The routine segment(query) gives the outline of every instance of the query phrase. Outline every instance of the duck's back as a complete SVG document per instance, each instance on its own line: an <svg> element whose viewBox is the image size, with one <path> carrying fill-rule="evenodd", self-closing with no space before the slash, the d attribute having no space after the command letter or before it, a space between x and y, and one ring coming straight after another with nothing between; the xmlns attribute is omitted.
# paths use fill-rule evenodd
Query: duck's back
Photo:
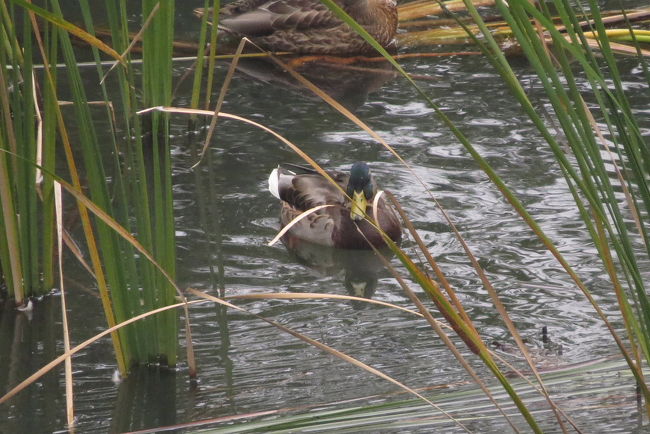
<svg viewBox="0 0 650 434"><path fill-rule="evenodd" d="M219 25L221 29L227 32L251 38L256 44L272 51L284 51L307 54L324 54L337 55L360 54L373 51L372 47L360 36L318 0L239 0L221 9ZM397 28L397 15L395 0L335 0L346 12L360 24L384 47L388 47L395 43L393 39Z"/></svg>
<svg viewBox="0 0 650 434"><path fill-rule="evenodd" d="M232 32L251 37L269 35L278 31L301 31L319 29L323 30L342 24L327 7L317 0L240 0L221 9L220 26Z"/></svg>
<svg viewBox="0 0 650 434"><path fill-rule="evenodd" d="M345 197L340 190L335 187L326 179L318 173L301 174L297 175L290 172L280 172L279 179L279 191L280 199L286 202L295 209L302 211L321 205L344 205L345 201ZM342 187L347 181L347 176L339 173L333 173L332 175L335 181Z"/></svg>

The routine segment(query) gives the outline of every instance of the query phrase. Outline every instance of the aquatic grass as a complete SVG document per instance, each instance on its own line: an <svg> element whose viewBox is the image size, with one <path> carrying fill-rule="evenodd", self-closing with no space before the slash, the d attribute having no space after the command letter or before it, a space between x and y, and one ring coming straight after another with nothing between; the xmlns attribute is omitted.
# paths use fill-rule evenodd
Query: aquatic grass
<svg viewBox="0 0 650 434"><path fill-rule="evenodd" d="M0 148L14 152L15 157L4 155L0 158L0 199L2 203L0 225L0 269L9 294L18 306L25 304L28 297L43 295L51 290L53 282L53 231L51 180L42 177L35 167L25 161L39 159L50 168L53 163L54 138L50 129L43 130L43 121L37 99L37 86L31 57L34 49L34 40L28 35L24 38L22 47L18 42L19 38L9 9L5 3L0 8L0 19L3 23L0 41L0 139ZM44 105L51 105L53 101L45 99ZM26 15L23 19L25 25L30 26ZM47 217L41 220L37 217L42 213Z"/></svg>
<svg viewBox="0 0 650 434"><path fill-rule="evenodd" d="M628 146L626 154L641 155L647 149L626 103L616 68L616 64L596 5L591 1L591 10L602 40L599 45L604 52L608 68L614 72L614 84L619 100L608 88L599 72L598 64L589 49L590 45L585 43L587 57L570 42L584 41L575 15L571 15L571 8L560 8L559 2L555 2L565 22L577 30L570 34L568 39L559 32L547 12L545 16L528 2L510 2L508 7L502 2L497 2L502 13L510 25L528 58L535 67L553 103L561 123L579 163L582 176L578 176L540 117L536 114L488 28L481 19L471 2L466 1L467 8L480 28L487 43L478 40L470 30L466 32L488 55L549 143L559 161L589 231L603 257L605 253L604 237L595 236L591 215L582 203L582 194L589 202L595 223L604 228L622 262L630 289L628 293L637 306L640 323L634 318L627 328L642 331L638 338L646 340L645 326L648 309L645 292L641 289L642 281L621 214L617 208L609 178L599 154L598 144L593 139L592 129L594 125L586 115L585 107L566 57L561 49L565 49L581 62L607 118L608 108L613 114L625 113L624 122L615 129L610 126L609 130L634 139L632 146ZM524 219L556 257L592 304L609 329L637 379L648 402L648 391L639 368L631 359L623 343L585 286L532 218L482 157L450 126L454 133ZM538 33L530 19L531 16L539 21L552 36L557 46L561 47L559 60L570 89L570 95L565 92L545 49L545 41L538 40ZM637 163L634 168L637 188L641 190L644 197L646 171ZM625 300L617 289L624 317L631 318ZM620 234L615 235L607 217L608 212ZM610 263L605 268L611 272L615 269ZM420 91L417 91L432 105L430 99ZM648 239L641 228L642 239ZM606 100L597 90L603 90ZM612 276L613 283L620 281ZM437 113L447 123L442 113ZM641 348L648 348L644 341ZM460 26L464 26L461 20L457 20ZM634 190L628 184L628 191Z"/></svg>
<svg viewBox="0 0 650 434"><path fill-rule="evenodd" d="M119 87L118 97L123 127L134 135L119 140L113 139L113 187L116 198L114 214L123 222L136 222L126 225L137 233L140 240L154 255L168 273L175 274L175 248L172 199L171 194L171 162L169 156L168 121L163 117L152 115L144 125L133 113L140 104L155 104L171 101L171 44L173 40L173 2L144 2L142 6L143 24L140 31L143 51L141 83L136 80L136 72L131 62L131 50L139 36L128 42L128 22L125 12L125 4L106 4L112 40L126 67L116 69L111 73L117 75ZM122 268L125 280L111 294L113 302L117 307L117 321L121 322L135 314L174 302L176 291L145 261L137 259L132 245L115 238L114 243L123 253L114 256L123 260L113 265ZM127 366L134 364L159 363L175 366L178 328L176 313L169 312L127 330L132 353L127 359ZM188 347L188 361L194 370L191 343ZM113 104L107 91L102 91L106 104ZM103 87L104 74L98 63L98 76ZM142 102L137 94L140 88L142 92ZM112 126L113 121L107 112L107 117ZM144 289L141 297L140 292L138 288ZM190 329L186 327L189 336Z"/></svg>
<svg viewBox="0 0 650 434"><path fill-rule="evenodd" d="M517 392L495 362L485 344L478 334L459 314L442 293L438 284L419 268L408 255L386 236L384 240L409 272L414 281L430 296L440 313L450 324L456 333L472 352L479 357L509 395L521 414L534 432L543 432Z"/></svg>
<svg viewBox="0 0 650 434"><path fill-rule="evenodd" d="M618 254L622 247L632 245L628 241L618 242L606 216L602 204L616 204L607 173L604 169L603 161L599 160L598 147L591 132L593 125L586 116L585 105L579 94L566 58L560 50L563 71L569 79L569 86L573 86L571 93L574 102L564 93L562 83L554 73L554 65L547 58L544 41L540 41L527 13L540 20L547 31L553 35L555 43L579 59L592 83L592 89L603 89L610 102L615 108L614 113L625 110L611 93L599 74L598 63L589 63L579 50L568 43L566 38L558 33L554 23L547 16L543 16L531 5L525 2L511 2L508 9L503 2L498 2L502 13L511 25L524 51L542 79L549 95L554 104L556 111L560 113L560 120L573 148L578 146L578 151L573 150L581 166L583 177L578 177L572 166L564 156L562 151L544 125L540 117L536 114L495 41L490 31L484 24L470 2L466 2L470 12L481 28L487 44L483 43L474 37L471 31L467 32L492 60L493 64L505 78L524 107L547 140L551 145L558 160L562 165L563 172L576 199L577 206L602 256L607 257L605 253L604 236L598 237L593 229L590 215L582 203L582 193L589 200L596 224L604 225ZM486 172L549 249L556 257L581 289L610 330L621 351L639 382L642 392L648 402L648 390L641 375L640 368L632 360L619 337L589 292L532 218L512 195L495 173L480 156L463 142L475 159L479 161ZM632 299L637 292L641 303L640 319L649 311L645 306L645 292L639 289L641 279L638 270L632 270L632 278L637 291L631 291ZM627 126L616 131L631 131L635 139L643 143L637 126L626 116ZM631 319L625 298L621 297L620 286L615 285L624 318ZM623 215L614 207L609 209L610 215L624 233L626 227L619 216ZM624 265L635 267L635 261L630 257L628 248L621 256ZM640 189L644 189L646 172L639 171L641 176L636 178ZM612 52L605 49L609 54L605 56L611 69L616 70ZM628 329L641 330L636 320L632 318L632 324L628 324ZM597 7L592 3L592 10L596 17L594 22L598 23ZM509 14L518 11L526 10L515 19ZM611 275L614 268L611 263L604 265ZM632 154L638 148L645 148L637 142L636 146L631 147ZM590 147L580 147L578 137L582 139L584 144L590 144ZM599 34L604 38L608 37L602 29L602 20ZM581 195L579 195L572 181L581 189ZM573 17L568 22L575 25L577 20ZM601 97L601 107L605 108L604 113L607 114L607 105L603 105ZM519 24L525 28L525 33L514 24ZM640 338L647 339L647 334L641 333ZM612 276L612 281L616 284L619 280ZM578 41L574 34L569 39ZM608 198L599 203L599 197ZM607 47L607 43L602 43L600 48ZM531 41L537 42L536 46L531 46ZM589 54L589 44L584 44ZM644 341L641 348L648 348ZM619 85L615 85L618 91L622 90ZM573 26L579 30L581 26ZM648 238L642 233L643 239ZM513 3L519 6L513 8ZM627 109L627 115L632 113ZM573 125L579 127L574 130Z"/></svg>
<svg viewBox="0 0 650 434"><path fill-rule="evenodd" d="M81 189L80 178L67 131L56 93L56 70L51 68L48 60L51 54L56 54L56 51L48 54L40 38L40 31L33 14L29 13L32 27L39 45L41 57L44 61L45 81L44 86L46 95L54 102L49 115L53 118L64 149L71 179L76 188ZM112 306L109 301L108 288L102 266L94 232L86 208L80 204L79 212L95 277L104 303L107 321L114 324L116 320L112 314ZM121 337L115 334L113 339L118 365L121 371L125 371L126 367L120 343ZM54 26L52 40L59 40L58 31ZM90 126L86 126L86 134L92 136L92 132L89 130ZM68 42L68 57L69 62L71 50ZM81 110L87 107L82 101ZM65 43L65 39L61 36L61 42Z"/></svg>
<svg viewBox="0 0 650 434"><path fill-rule="evenodd" d="M100 151L100 147L85 89L68 32L57 30L65 65L65 78L70 84L74 115L78 122L79 130L81 165L75 158L70 140L65 140L66 160L74 184L78 190L82 188L81 177L86 179L90 195L95 203L110 213L114 211L108 185L106 183L106 170ZM120 301L119 293L126 288L125 269L119 262L121 249L111 230L100 221L91 223L86 207L80 204L79 210L82 218L84 233L91 257L94 270L109 325L121 322L125 316L124 308ZM128 328L120 333L114 344L120 370L126 374L136 352L133 331ZM53 13L62 18L62 12L57 0L52 3ZM64 120L65 114L59 111L58 115L60 132L66 129ZM47 76L52 94L56 97L57 91L49 72Z"/></svg>
<svg viewBox="0 0 650 434"><path fill-rule="evenodd" d="M61 304L61 310L64 352L70 351L70 340L66 299L63 274L63 221L62 190L60 184L55 184L54 189L55 215L56 221L56 239L58 262L59 285ZM65 359L65 373L66 405L67 427L72 428L75 422L74 411L72 365L71 358Z"/></svg>
<svg viewBox="0 0 650 434"><path fill-rule="evenodd" d="M566 431L562 418L566 419L577 431L578 429L570 417L560 408L556 405L544 383L525 343L500 299L496 290L487 277L475 256L449 217L446 217L457 238L463 246L466 254L480 278L483 285L487 290L495 307L535 378L537 385L528 380L521 372L506 364L516 372L518 376L526 380L542 394L555 414L558 423L564 432ZM429 266L433 269L437 279L445 289L450 300L462 319L474 333L477 339L481 340L479 333L473 325L440 268L423 242L414 226L397 200L391 193L387 193L389 199L400 215L406 227L418 246L419 250L425 257ZM442 213L446 215L444 208L436 202ZM434 290L436 284L434 280L427 276L434 285ZM489 391L485 390L487 396L492 400ZM476 381L479 386L483 387L481 381ZM413 263L408 270L417 266ZM495 355L486 348L488 354ZM464 368L471 373L469 367ZM451 349L452 345L446 345ZM411 299L415 295L410 295ZM503 364L503 359L499 359ZM390 265L386 264L389 269Z"/></svg>
<svg viewBox="0 0 650 434"><path fill-rule="evenodd" d="M435 300L439 297L432 297L439 311L451 325L447 325L436 320L428 309L397 271L384 256L379 253L373 246L375 252L396 280L407 296L419 310L420 314L424 317L435 332L441 339L448 349L481 389L486 396L516 433L517 430L512 420L498 403L493 394L485 383L471 366L452 341L443 329L443 326L450 328L465 342L473 353L476 353L474 344L468 343L463 338L464 333L460 331L458 326L454 326L454 321L449 321L448 315L445 315L446 309ZM478 332L476 331L461 305L458 301L450 287L444 286L458 311L457 312L468 327L479 340L480 338ZM414 263L407 264L402 261L409 271L418 271ZM391 201L399 209L399 205L393 197L389 195ZM397 246L389 244L390 248L395 252L400 249ZM410 223L401 210L400 213L405 222ZM447 282L443 275L441 281ZM426 248L421 252L428 252ZM438 287L438 295L441 295ZM385 240L390 240L386 236ZM440 274L437 278L441 278Z"/></svg>
<svg viewBox="0 0 650 434"><path fill-rule="evenodd" d="M53 173L48 173L55 184L55 190L63 189L73 197L85 209L109 228L115 232L116 236L125 241L140 253L149 264L156 269L167 282L181 296L182 291L163 267L159 264L148 250L124 227L87 196L76 186L67 182ZM198 301L188 301L181 297L184 301L162 307L139 314L110 327L71 349L55 359L13 388L0 398L0 404L7 401L62 362L67 362L72 355L105 336L109 334L113 335L121 329L152 316L180 307L184 308L187 316L187 306ZM188 340L186 344L191 349L191 335L188 330ZM194 368L191 360L187 360L190 373ZM5 150L0 150L0 154L12 154ZM58 225L57 230L62 230L62 226ZM48 171L41 167L44 172Z"/></svg>
<svg viewBox="0 0 650 434"><path fill-rule="evenodd" d="M208 432L231 433L257 431L269 432L322 431L355 431L371 432L409 430L428 430L434 432L446 432L454 428L442 417L432 417L428 407L413 399L395 399L397 393L361 397L351 402L333 402L298 408L280 408L261 412L240 414L175 425L175 429L200 429ZM596 410L609 414L617 408L631 404L624 398L634 391L628 381L631 375L624 362L600 359L594 362L572 366L559 371L542 373L544 382L563 396L563 404L586 412ZM442 384L422 389L432 395L436 402L472 428L485 430L486 424L501 417L479 389L463 384ZM515 380L516 385L531 406L537 406L539 402L532 387ZM551 411L539 409L535 413L542 418ZM583 387L577 392L572 386L577 383ZM160 426L155 429L162 430L172 428ZM506 396L500 395L499 399L503 401ZM513 407L506 407L509 412ZM593 403L595 397L599 402ZM517 431L524 431L518 427Z"/></svg>
<svg viewBox="0 0 650 434"><path fill-rule="evenodd" d="M472 44L472 38L469 34L476 36L482 34L471 16L466 13L470 10L463 1L453 1L439 2L435 0L423 0L398 5L400 28L410 30L396 34L396 38L401 46L409 49L420 46L428 46L445 45ZM633 55L641 53L645 56L650 56L650 51L632 47L625 42L648 40L648 31L632 27L629 22L647 23L650 17L650 9L643 7L626 13L617 13L613 11L602 11L603 22L610 26L619 24L627 26L622 28L609 28L605 30L610 38L621 43L611 42L610 46L614 52L627 55ZM520 50L509 24L500 17L485 17L484 25L491 30L491 34L501 45L504 50L517 54ZM474 8L497 5L493 0L483 1L475 0L471 2ZM551 16L558 31L565 32L566 28L559 16ZM597 42L593 38L593 32L585 32L586 43L599 49ZM576 24L586 28L594 22L583 12L583 20ZM444 14L453 18L441 18ZM423 18L432 15L437 18ZM462 11L464 15L456 15Z"/></svg>
<svg viewBox="0 0 650 434"><path fill-rule="evenodd" d="M131 325L139 321L166 311L182 308L194 304L205 303L205 300L193 300L185 302L177 303L146 312L128 319L121 323L107 329L91 337L58 356L47 364L22 381L2 396L0 396L0 404L4 404L56 367L87 347L103 338L116 332L120 329Z"/></svg>
<svg viewBox="0 0 650 434"><path fill-rule="evenodd" d="M387 375L381 371L370 366L346 354L316 340L298 332L277 322L252 313L238 306L227 302L220 298L192 289L187 290L196 296L221 304L233 309L250 314L284 332L289 334L306 343L340 359L397 386L415 396L429 405L439 411L466 431L468 430L461 422L450 415L433 402L412 388Z"/></svg>
<svg viewBox="0 0 650 434"><path fill-rule="evenodd" d="M14 199L10 189L9 173L8 164L4 153L0 158L0 199L2 202L2 223L3 235L0 239L0 262L4 280L9 290L9 294L13 296L17 305L23 305L25 297L22 275L23 270L19 248L20 244L18 240L19 237L16 218L17 214L14 208ZM5 148L4 141L0 141L0 147Z"/></svg>
<svg viewBox="0 0 650 434"><path fill-rule="evenodd" d="M210 41L208 49L208 65L205 95L204 108L209 110L210 104L210 97L212 92L214 77L214 73L216 70L216 58L218 35L218 25L220 5L220 0L214 0L212 7L212 15L210 37ZM206 25L207 21L201 25Z"/></svg>
<svg viewBox="0 0 650 434"><path fill-rule="evenodd" d="M34 143L37 135L45 139L38 146L3 146L11 137L3 134L0 140L3 149L10 149L18 158L4 154L0 158L12 166L5 169L0 163L0 175L22 180L22 184L15 184L11 178L2 186L21 185L22 198L11 197L8 189L1 189L3 214L11 212L12 218L3 219L1 244L9 247L0 249L0 265L7 279L29 287L40 275L40 264L33 251L42 252L45 265L52 269L54 234L53 182L54 144L59 136L67 165L67 172L76 191L86 187L95 206L124 223L154 255L165 270L173 276L175 272L175 247L168 122L164 114L154 113L144 122L133 114L140 105L168 104L171 100L171 65L173 41L174 2L143 2L143 24L140 32L143 51L141 79L131 64L131 50L139 35L128 45L128 22L125 2L106 4L113 47L94 36L93 18L87 1L79 2L86 30L66 21L57 0L51 1L46 9L21 0L12 1L12 12L24 18L26 32L21 48L16 35L4 33L1 45L2 81L6 70L12 74L13 95L3 85L1 105L8 131L28 134L17 139ZM89 217L87 204L80 200L78 209L93 275L97 282L107 321L111 327L139 313L175 302L176 291L147 260L139 259L132 244L124 240L101 219ZM117 361L121 374L126 375L133 364L161 363L176 366L178 324L176 313L171 312L121 330L113 336ZM80 39L92 49L107 119L111 129L111 158L105 159L94 124L97 113L91 110L70 35ZM43 108L34 106L31 57L39 57L43 62L42 86ZM115 61L116 68L108 72L117 78L119 92L109 91L104 84L103 58L106 54ZM79 142L72 145L64 119L72 115L77 119ZM65 82L70 88L71 110L59 104L59 82ZM38 226L28 221L43 217L46 237L40 248ZM43 109L44 128L42 134L30 115ZM1 10L4 23L13 19L4 3ZM51 289L53 272L45 270L43 280ZM54 68L60 54L66 68ZM11 119L8 113L24 113L26 117ZM25 292L18 288L16 300L22 302ZM114 118L116 105L123 116L121 121ZM193 366L190 343L187 360ZM13 222L14 216L20 216L24 223ZM36 181L42 167L43 181ZM20 50L8 54L6 47Z"/></svg>
<svg viewBox="0 0 650 434"><path fill-rule="evenodd" d="M578 157L582 178L577 174L532 108L520 86L514 81L509 81L520 100L551 145L572 188L574 182L586 197L598 220L603 223L618 255L623 260L624 276L632 281L629 293L639 308L640 319L646 318L648 312L646 294L642 289L642 282L626 231L621 212L616 207L612 188L603 162L599 159L598 144L593 140L592 125L585 116L583 101L579 97L567 58L561 52L560 61L571 90L571 95L577 103L572 104L557 76L553 79L554 66L547 60L543 41L539 41L536 30L530 22L530 16L540 21L546 31L550 32L555 43L580 61L606 114L609 108L613 113L624 112L625 128L609 129L634 139L627 153L633 155L643 155L645 145L625 100L613 55L608 48L609 43L596 5L591 1L591 11L602 39L601 44L609 69L614 72L614 85L620 100L610 91L599 73L598 64L589 50L584 51L591 57L587 58L559 32L548 15L542 15L530 2L511 2L509 8L502 2L497 2L502 14L509 23L524 51L540 75L557 112L564 115L559 117L572 147L579 147L573 153ZM441 117L522 216L557 258L585 294L608 327L640 383L647 401L648 391L639 370L629 357L622 342L605 316L591 296L588 290L519 202L487 163L448 121L442 112L437 113ZM472 3L467 1L467 7L482 31L498 70L510 80L514 76L488 28L484 25ZM565 22L577 29L577 35L581 34L575 15L571 15L571 8L561 8L559 2L555 2ZM633 168L642 197L647 197L644 191L646 171L637 163ZM604 204L622 237L618 239L608 221ZM583 205L577 202L588 228L593 228ZM601 88L611 105L603 104L606 100L598 93ZM423 92L417 91L433 106L431 101ZM602 240L594 237L602 252ZM570 35L573 41L579 40L575 32ZM487 47L467 32L483 48ZM647 341L647 333L638 337ZM579 148L581 142L591 146ZM634 330L642 330L639 326L633 324ZM645 319L641 325L647 329ZM511 14L520 13L515 19ZM524 26L525 32L516 25Z"/></svg>
<svg viewBox="0 0 650 434"><path fill-rule="evenodd" d="M232 78L236 69L244 48L247 42L247 38L242 38L237 48L220 89L219 95L214 109L214 113L219 113L223 105L227 93L229 89ZM200 151L199 160L190 168L195 169L200 164L208 149L217 125L218 116L211 116L210 122L201 152Z"/></svg>
<svg viewBox="0 0 650 434"><path fill-rule="evenodd" d="M199 33L199 38L197 48L195 71L193 75L192 94L191 92L190 108L198 108L200 103L201 82L202 82L204 64L205 60L205 55L207 44L208 18L208 14L203 14L201 17L201 21ZM210 6L210 0L204 0L204 10L208 10ZM216 32L213 28L211 31L211 39L213 34L215 39L214 42L216 47ZM210 95L209 88L207 94ZM211 54L217 54L215 52Z"/></svg>
<svg viewBox="0 0 650 434"><path fill-rule="evenodd" d="M153 234L145 236L145 240L150 237L149 249L157 260L173 278L176 270L175 236L172 189L172 173L169 137L169 121L165 114L153 113L150 119L152 160L153 164L149 172L145 172L153 189L151 196L151 207L144 213L151 217L149 230L154 229ZM174 30L175 2L171 1L146 0L142 4L142 13L145 18L156 11L155 16L143 36L143 71L141 88L143 89L143 105L150 106L171 103L172 93L172 53ZM148 355L150 359L155 353L163 356L162 362L172 367L176 365L178 323L176 313L171 311L157 317L151 329L144 331L143 338L153 332L159 336L156 342L157 347ZM149 297L145 297L145 311L151 309L173 303L177 292L145 262L150 271L145 272L146 277L152 276L144 286L151 289ZM139 232L143 229L141 225Z"/></svg>
<svg viewBox="0 0 650 434"><path fill-rule="evenodd" d="M621 84L621 79L597 5L590 1L590 11L599 34L599 46L612 82L613 90L606 84L601 63L586 44L583 32L573 11L560 2L555 2L569 34L569 39L558 33L546 10L540 11L523 2L511 2L509 9L501 2L497 2L502 13L509 22L531 64L535 69L550 99L578 166L579 174L574 170L574 164L564 157L563 151L534 110L504 58L495 51L493 43L486 51L521 103L549 143L561 166L585 225L592 237L613 283L627 329L635 332L629 338L640 343L648 361L648 301L631 236L624 220L624 213L614 195L615 188L599 151L609 143L596 141L599 131L578 89L575 73L566 56L567 52L582 65L585 76L597 101L612 142L619 155L619 162L609 161L615 166L629 159L630 165L618 174L627 173L627 190L639 194L643 201L639 203L631 196L633 201L627 212L636 212L642 208L647 216L648 209L646 178L649 172L643 162L649 149L641 135ZM537 37L528 21L531 16L539 21L551 35L557 48L555 64L544 54L543 43ZM619 338L608 324L622 352L636 376L648 403L648 390L637 363L632 362ZM640 224L637 235L643 239L647 254L648 242L644 227ZM619 262L615 268L607 243L616 251ZM581 287L596 309L600 310L585 286ZM635 307L637 315L630 315L627 296ZM489 32L484 31L484 37L491 43ZM617 267L621 267L622 277L618 278ZM621 283L627 281L625 295ZM619 120L615 123L611 120L612 116ZM474 12L475 20L481 19Z"/></svg>
<svg viewBox="0 0 650 434"><path fill-rule="evenodd" d="M120 55L111 47L107 45L99 39L64 19L61 14L54 13L24 0L9 0L13 3L46 20L58 28L62 29L80 39L84 41L89 45L99 49L116 60L121 61Z"/></svg>
<svg viewBox="0 0 650 434"><path fill-rule="evenodd" d="M110 333L136 322L169 310L196 304L203 303L207 300L251 315L273 326L333 355L397 385L431 405L437 408L435 404L416 391L402 384L383 373L349 356L282 325L255 314L244 308L231 304L224 299L218 298L190 288L188 291L201 299L166 306L139 315L97 334L76 346L69 349L63 354L53 360L16 386L0 397L0 405L9 400L61 363L68 362L72 356ZM408 312L415 315L419 314L402 307L383 302L348 296L313 294L292 294L256 294L228 297L234 299L260 299L265 298L290 299L320 298L341 299L361 301L385 306ZM87 204L91 210L112 226L126 239L132 239L128 233L109 217L103 214L99 208L93 206L91 201L64 181L59 184L78 199ZM143 248L142 252L152 263L162 270L161 266L157 264L149 254ZM461 424L441 409L442 413L447 415L451 420ZM173 282L168 275L169 283L173 285ZM136 246L138 241L131 240Z"/></svg>

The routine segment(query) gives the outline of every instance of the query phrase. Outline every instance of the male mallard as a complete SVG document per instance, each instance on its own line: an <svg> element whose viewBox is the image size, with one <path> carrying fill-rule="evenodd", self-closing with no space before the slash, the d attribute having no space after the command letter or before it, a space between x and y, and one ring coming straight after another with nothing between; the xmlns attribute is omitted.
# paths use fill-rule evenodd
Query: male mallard
<svg viewBox="0 0 650 434"><path fill-rule="evenodd" d="M219 28L224 32L247 37L265 49L272 51L285 51L302 54L346 55L372 53L373 49L353 30L339 19L324 5L318 0L236 0L220 9ZM395 0L333 0L362 26L384 47L393 46L397 27L397 12ZM196 14L202 14L203 10L196 10Z"/></svg>
<svg viewBox="0 0 650 434"><path fill-rule="evenodd" d="M368 240L377 248L385 245L380 233L364 218L364 212L373 219L373 200L377 189L367 164L362 162L353 163L349 174L338 172L328 172L334 181L345 191L352 201L338 188L316 171L302 166L283 165L273 170L269 178L269 191L282 201L281 222L284 227L301 213L319 205L332 205L308 215L290 228L291 234L303 240L318 244L340 248L355 249L367 249L371 247L358 230L359 228ZM377 205L377 217L380 228L395 242L399 242L402 234L400 222L395 214L381 196Z"/></svg>

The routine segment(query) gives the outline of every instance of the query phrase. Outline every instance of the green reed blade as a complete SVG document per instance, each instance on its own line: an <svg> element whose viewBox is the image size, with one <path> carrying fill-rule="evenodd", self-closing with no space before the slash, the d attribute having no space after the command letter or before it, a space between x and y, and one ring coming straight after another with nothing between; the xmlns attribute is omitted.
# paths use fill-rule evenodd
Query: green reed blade
<svg viewBox="0 0 650 434"><path fill-rule="evenodd" d="M42 172L42 182L40 186L42 197L42 219L43 231L41 243L42 258L43 288L48 289L55 285L54 257L55 239L55 219L54 186L52 177ZM56 112L58 103L49 92L44 92L42 106L43 133L42 140L42 158L41 165L46 169L53 172L55 168L56 156ZM58 58L58 36L50 29L45 32L45 45L48 52L51 66L55 66Z"/></svg>
<svg viewBox="0 0 650 434"><path fill-rule="evenodd" d="M384 240L421 288L431 297L440 312L471 351L478 355L506 391L533 431L537 433L543 432L523 401L496 364L482 340L470 325L465 322L440 290L436 282L427 276L411 259L408 255L385 235Z"/></svg>
<svg viewBox="0 0 650 434"><path fill-rule="evenodd" d="M172 189L172 175L169 144L169 123L167 114L154 112L151 116L152 150L152 184L153 218L152 249L157 259L171 276L175 276L175 248ZM147 0L143 2L143 15L147 16L159 4L160 8L143 36L143 85L145 106L170 105L172 96L172 62L174 27L174 2L169 0L162 2ZM175 311L156 316L157 323L153 332L158 334L158 342L160 346L160 352L168 357L168 363L173 366L176 362L176 345L177 319ZM159 290L151 299L152 309L174 302L175 290L156 274L151 272L153 287Z"/></svg>
<svg viewBox="0 0 650 434"><path fill-rule="evenodd" d="M90 45L98 48L116 60L121 61L120 55L114 50L95 37L69 22L64 20L60 14L56 14L46 10L24 0L10 0L11 2L31 11L41 17L69 33L81 39Z"/></svg>
<svg viewBox="0 0 650 434"><path fill-rule="evenodd" d="M212 8L212 23L210 37L209 54L207 75L205 91L205 97L204 108L209 111L210 105L214 76L216 69L216 57L218 38L218 25L220 5L220 0L214 0Z"/></svg>
<svg viewBox="0 0 650 434"><path fill-rule="evenodd" d="M0 270L4 276L4 282L7 286L9 295L13 296L17 304L23 304L26 294L26 289L23 285L23 255L21 251L21 237L14 195L12 190L13 182L13 163L4 154L0 159L0 227L2 232L0 236ZM6 44L1 44L0 49L0 112L2 116L0 121L3 126L0 130L0 149L6 149L15 151L18 145L14 126L24 119L17 114L12 120L13 110L17 107L11 103L16 100L14 95L10 95L10 89L5 74L7 63L11 62L13 69L18 65L13 56L9 57L5 50ZM17 86L13 86L13 91L18 92Z"/></svg>
<svg viewBox="0 0 650 434"><path fill-rule="evenodd" d="M200 99L201 83L203 75L203 69L205 61L205 56L208 25L208 14L207 12L202 15L199 36L197 57L193 80L190 108L199 108ZM203 7L205 11L209 11L210 0L204 0L204 4ZM218 8L217 4L214 8ZM216 44L216 38L215 40L215 46Z"/></svg>
<svg viewBox="0 0 650 434"><path fill-rule="evenodd" d="M21 255L19 238L20 238L12 194L10 190L9 171L8 162L3 152L0 161L0 197L2 212L1 216L2 220L3 236L0 240L2 244L0 248L2 252L0 256L2 271L5 275L10 294L14 297L16 304L20 305L24 303L25 291L23 285ZM5 145L2 137L0 134L0 148L4 149Z"/></svg>

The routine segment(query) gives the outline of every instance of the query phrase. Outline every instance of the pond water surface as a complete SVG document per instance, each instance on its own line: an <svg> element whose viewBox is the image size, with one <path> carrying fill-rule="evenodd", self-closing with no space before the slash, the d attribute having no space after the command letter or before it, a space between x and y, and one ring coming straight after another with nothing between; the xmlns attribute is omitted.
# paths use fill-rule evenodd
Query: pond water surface
<svg viewBox="0 0 650 434"><path fill-rule="evenodd" d="M250 316L204 304L190 309L200 378L196 384L189 382L184 360L175 373L145 371L118 385L111 380L115 369L110 341L104 340L81 352L74 360L76 410L80 432L129 431L282 408L320 406L361 397L360 404L390 399L397 387L307 345ZM541 346L541 330L544 326L558 347L543 364L561 366L616 354L615 344L587 301L449 131L406 82L389 74L357 82L335 69L333 88L346 86L346 105L390 144L405 159L446 210L481 263L522 335L534 346ZM326 251L290 252L281 244L266 246L279 229L279 205L266 189L268 173L281 162L301 163L300 158L270 135L235 121L221 120L206 161L193 170L205 130L187 131L187 118L172 116L179 284L217 295L286 292L349 294L352 278L364 280L373 299L413 307L389 271L371 265L363 276L351 276L350 261L366 261L366 257ZM403 61L408 72L429 77L418 82L506 181L581 276L616 325L620 325L615 298L551 152L485 59L477 55ZM434 203L404 166L367 134L305 90L253 79L267 72L251 64L235 76L222 110L258 121L287 137L326 168L345 169L358 160L368 161L379 184L397 196L486 341L512 342L508 333L458 242ZM237 302L256 314L270 318L346 353L413 387L466 382L467 374L423 320L378 306L328 300ZM1 432L47 432L64 430L63 371L55 371L0 408ZM37 303L32 319L3 314L4 339L25 341L25 356L11 368L12 379L22 380L58 354L63 344L49 345L49 337L60 334L57 327L43 329L48 317L59 325L59 298L54 296ZM102 331L105 326L95 288L70 256L69 310L74 344ZM649 96L636 61L620 61L626 84L632 93L646 136L650 135ZM626 410L592 413L586 410L576 415L587 431L641 429ZM512 59L538 109L548 107L525 60ZM175 106L187 106L190 82L179 87ZM504 423L473 427L478 430L504 430ZM459 346L481 372L481 366L459 342ZM176 73L180 78L188 64L178 63ZM221 64L216 72L222 78L228 66ZM408 237L403 244L408 249L414 245ZM95 80L94 71L88 70L88 81ZM459 429L450 423L444 430Z"/></svg>

